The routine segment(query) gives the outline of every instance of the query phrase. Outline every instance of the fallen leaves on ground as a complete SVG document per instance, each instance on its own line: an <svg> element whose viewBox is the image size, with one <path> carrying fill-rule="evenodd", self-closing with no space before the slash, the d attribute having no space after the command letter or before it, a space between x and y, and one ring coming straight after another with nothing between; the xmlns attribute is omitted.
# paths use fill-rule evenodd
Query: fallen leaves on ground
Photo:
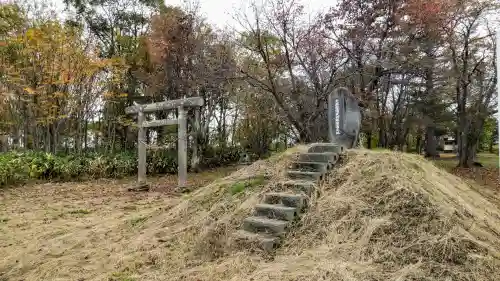
<svg viewBox="0 0 500 281"><path fill-rule="evenodd" d="M500 185L499 168L489 168L477 167L469 168L459 168L457 167L452 169L452 173L463 178L471 179L484 186L492 189L496 191L496 192L500 192Z"/></svg>

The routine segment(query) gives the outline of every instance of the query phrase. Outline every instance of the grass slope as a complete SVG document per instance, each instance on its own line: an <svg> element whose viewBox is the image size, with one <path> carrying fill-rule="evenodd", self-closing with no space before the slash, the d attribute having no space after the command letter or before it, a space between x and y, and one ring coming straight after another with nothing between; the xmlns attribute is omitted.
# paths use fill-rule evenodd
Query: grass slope
<svg viewBox="0 0 500 281"><path fill-rule="evenodd" d="M484 197L458 178L416 155L360 150L350 152L344 164L319 187L319 196L311 198L312 206L299 225L286 237L285 243L272 257L231 244L229 237L265 192L277 188L269 182L281 179L290 155L305 148L299 147L266 161L260 161L187 195L179 196L151 193L138 195L106 193L107 189L89 188L50 194L51 189L23 189L17 193L12 190L1 194L4 204L0 210L0 236L8 238L0 240L0 280L110 280L121 281L144 280L226 280L241 281L246 280L447 280L500 280L500 203L493 197Z"/></svg>

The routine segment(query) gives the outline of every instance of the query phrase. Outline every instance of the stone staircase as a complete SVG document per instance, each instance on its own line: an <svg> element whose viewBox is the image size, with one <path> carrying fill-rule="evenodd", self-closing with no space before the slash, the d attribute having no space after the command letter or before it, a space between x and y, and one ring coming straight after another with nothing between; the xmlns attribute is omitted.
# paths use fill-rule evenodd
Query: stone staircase
<svg viewBox="0 0 500 281"><path fill-rule="evenodd" d="M343 154L345 149L341 145L330 143L318 143L309 145L308 153L302 153L298 157L288 168L286 181L277 183L279 190L286 190L286 192L274 192L265 194L262 202L256 205L253 212L253 215L244 219L241 229L233 234L233 241L239 244L245 244L251 247L257 247L269 252L276 248L281 244L282 240L290 228L299 220L301 216L308 208L308 200L319 183L334 166Z"/></svg>

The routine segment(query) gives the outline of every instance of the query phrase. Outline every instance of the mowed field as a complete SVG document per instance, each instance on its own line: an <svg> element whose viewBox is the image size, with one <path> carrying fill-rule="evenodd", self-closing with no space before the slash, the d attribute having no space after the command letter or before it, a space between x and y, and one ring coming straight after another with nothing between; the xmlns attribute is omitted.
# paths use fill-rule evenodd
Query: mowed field
<svg viewBox="0 0 500 281"><path fill-rule="evenodd" d="M174 174L163 177L150 178L153 191L136 193L127 191L135 179L111 180L103 180L81 183L50 183L21 186L0 190L0 280L75 280L74 276L81 276L78 271L85 272L108 272L109 280L127 280L114 271L120 268L127 253L140 250L134 247L134 236L141 233L141 226L150 218L161 213L178 204L186 194L176 191L177 178ZM197 174L190 174L188 184L191 189L201 187L234 171L236 167L219 169ZM136 266L140 267L142 262L155 264L155 257L151 257L149 261L137 261ZM25 279L11 279L21 277ZM97 280L103 279L96 276Z"/></svg>

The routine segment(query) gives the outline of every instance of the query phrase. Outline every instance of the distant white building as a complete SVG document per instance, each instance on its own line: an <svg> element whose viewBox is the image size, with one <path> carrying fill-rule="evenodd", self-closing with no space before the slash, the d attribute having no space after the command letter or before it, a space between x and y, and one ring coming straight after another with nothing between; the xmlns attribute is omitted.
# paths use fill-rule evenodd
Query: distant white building
<svg viewBox="0 0 500 281"><path fill-rule="evenodd" d="M445 135L440 138L439 147L446 153L456 153L458 148L457 141L455 137L447 135Z"/></svg>

